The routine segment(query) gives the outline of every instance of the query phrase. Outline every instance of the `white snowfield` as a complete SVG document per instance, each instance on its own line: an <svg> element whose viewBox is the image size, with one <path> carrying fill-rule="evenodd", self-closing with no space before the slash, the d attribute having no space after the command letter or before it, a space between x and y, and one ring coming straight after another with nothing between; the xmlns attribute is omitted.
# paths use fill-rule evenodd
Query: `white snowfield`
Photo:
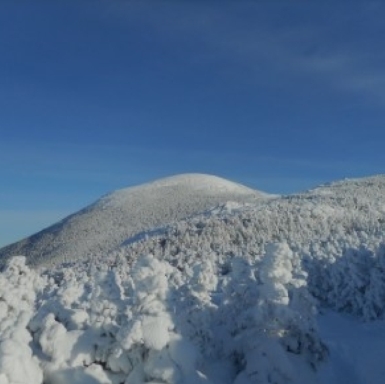
<svg viewBox="0 0 385 384"><path fill-rule="evenodd" d="M71 222L73 243L84 246L76 252L77 261L67 253L50 255L51 248L40 248L47 260L26 253L26 257L2 253L8 261L0 274L0 384L200 384L384 384L385 370L383 360L385 352L385 176L343 181L323 186L301 194L273 198L212 176L184 175L110 194L60 226L45 230L44 237L54 230L53 239ZM126 238L112 234L117 227L113 216L119 211L119 222L123 221L122 207L129 206L131 214L136 201L146 205L146 197L151 207L138 205L135 215L146 224L132 224ZM83 218L96 221L89 230L99 227L115 238L110 241L106 235L98 248L94 246L95 232L88 238L93 247L86 247L79 238L85 235ZM159 206L164 203L167 207L183 212L166 216ZM199 196L187 210L187 196L195 196ZM34 249L34 241L42 241L40 236L30 238L30 249ZM158 221L152 226L154 218L149 217L154 210ZM216 196L211 206L207 196ZM184 203L173 207L172 201ZM206 202L201 210L198 201ZM61 265L60 260L73 260ZM217 200L222 196L229 201Z"/></svg>

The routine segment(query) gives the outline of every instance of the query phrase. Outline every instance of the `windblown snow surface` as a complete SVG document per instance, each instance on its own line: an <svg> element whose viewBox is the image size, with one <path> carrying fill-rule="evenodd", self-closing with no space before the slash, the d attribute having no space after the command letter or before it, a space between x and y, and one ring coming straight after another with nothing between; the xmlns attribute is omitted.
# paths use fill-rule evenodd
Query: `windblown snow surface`
<svg viewBox="0 0 385 384"><path fill-rule="evenodd" d="M385 375L385 238L385 175L344 181L323 186L299 195L220 202L199 212L188 212L185 218L176 217L130 235L118 245L82 255L79 261L60 263L47 252L49 263L31 267L29 255L9 258L0 276L0 384L60 384L64 383L85 384L268 384L383 384ZM103 227L110 234L114 224L103 223ZM194 181L190 195L199 189ZM114 210L104 217L112 221Z"/></svg>

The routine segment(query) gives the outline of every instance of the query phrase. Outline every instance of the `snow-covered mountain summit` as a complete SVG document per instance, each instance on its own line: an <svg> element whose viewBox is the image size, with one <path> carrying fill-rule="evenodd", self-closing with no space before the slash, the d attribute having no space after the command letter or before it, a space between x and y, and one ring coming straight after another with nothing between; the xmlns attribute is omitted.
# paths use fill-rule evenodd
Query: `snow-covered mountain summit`
<svg viewBox="0 0 385 384"><path fill-rule="evenodd" d="M28 262L32 264L50 263L76 260L93 255L105 254L121 244L126 239L141 231L145 231L211 208L216 205L227 201L246 202L251 202L270 196L216 176L201 174L183 174L158 180L138 186L123 189L110 193L84 209L66 218L60 222L34 235L0 250L0 260L4 261L9 256L22 254L27 256Z"/></svg>
<svg viewBox="0 0 385 384"><path fill-rule="evenodd" d="M213 175L194 173L190 173L186 174L181 174L160 179L136 187L126 188L112 194L129 192L135 189L144 190L142 189L154 190L162 187L167 188L189 188L195 191L201 191L207 194L211 193L216 194L220 193L249 194L254 194L256 191L238 183ZM262 191L257 193L263 195Z"/></svg>

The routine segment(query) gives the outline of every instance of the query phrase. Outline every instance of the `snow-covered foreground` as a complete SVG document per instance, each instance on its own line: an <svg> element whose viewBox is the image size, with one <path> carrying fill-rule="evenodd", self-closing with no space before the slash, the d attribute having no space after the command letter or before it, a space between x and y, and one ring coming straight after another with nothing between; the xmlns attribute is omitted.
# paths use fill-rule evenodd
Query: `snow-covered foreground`
<svg viewBox="0 0 385 384"><path fill-rule="evenodd" d="M193 384L197 383L228 384L379 384L383 384L385 345L385 177L377 177L335 183L295 196L228 202L181 220L132 234L112 250L82 257L79 261L31 269L23 256L10 258L0 276L0 384L59 384L63 383L86 384ZM111 212L103 217L110 220ZM101 227L111 228L107 222Z"/></svg>
<svg viewBox="0 0 385 384"><path fill-rule="evenodd" d="M321 383L340 384L379 384L384 382L385 372L384 358L385 354L385 320L379 320L368 323L363 322L356 318L343 314L332 312L327 312L319 318L319 325L321 338L328 347L330 356L328 362L321 371Z"/></svg>
<svg viewBox="0 0 385 384"><path fill-rule="evenodd" d="M385 347L385 321L365 323L358 319L329 311L322 315L317 315L316 302L306 288L306 273L299 271L293 254L286 244L270 245L265 255L253 264L236 257L219 272L209 259L191 263L182 271L168 262L158 260L150 255L141 257L132 264L123 259L110 266L71 265L51 271L37 272L26 267L24 257L14 257L0 276L1 305L0 310L0 383L60 384L65 383L83 384L202 383L225 384L277 383L316 384L378 384L383 383Z"/></svg>
<svg viewBox="0 0 385 384"><path fill-rule="evenodd" d="M17 257L12 259L0 278L2 301L0 359L0 383L43 383L51 384L64 383L192 383L304 383L315 382L317 369L327 356L327 350L316 333L314 319L314 301L307 291L304 276L296 276L292 253L286 244L271 245L262 259L251 264L243 259L235 258L220 271L210 258L191 262L182 271L168 262L150 255L141 257L132 264L121 258L114 266L98 266L74 265L39 274L25 266L25 258Z"/></svg>

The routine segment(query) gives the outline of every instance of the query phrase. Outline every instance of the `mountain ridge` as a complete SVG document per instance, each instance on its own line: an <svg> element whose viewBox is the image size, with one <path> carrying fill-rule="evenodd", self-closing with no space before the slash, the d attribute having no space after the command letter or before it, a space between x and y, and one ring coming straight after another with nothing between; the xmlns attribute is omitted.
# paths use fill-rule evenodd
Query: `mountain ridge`
<svg viewBox="0 0 385 384"><path fill-rule="evenodd" d="M182 174L157 180L137 186L120 189L105 195L93 203L73 214L33 235L0 249L0 262L4 262L9 257L21 254L26 255L29 263L38 264L54 261L71 261L94 254L106 253L136 233L183 218L195 213L209 209L216 205L231 200L242 202L252 201L262 198L269 198L268 194L254 190L242 185L216 176L203 174Z"/></svg>

